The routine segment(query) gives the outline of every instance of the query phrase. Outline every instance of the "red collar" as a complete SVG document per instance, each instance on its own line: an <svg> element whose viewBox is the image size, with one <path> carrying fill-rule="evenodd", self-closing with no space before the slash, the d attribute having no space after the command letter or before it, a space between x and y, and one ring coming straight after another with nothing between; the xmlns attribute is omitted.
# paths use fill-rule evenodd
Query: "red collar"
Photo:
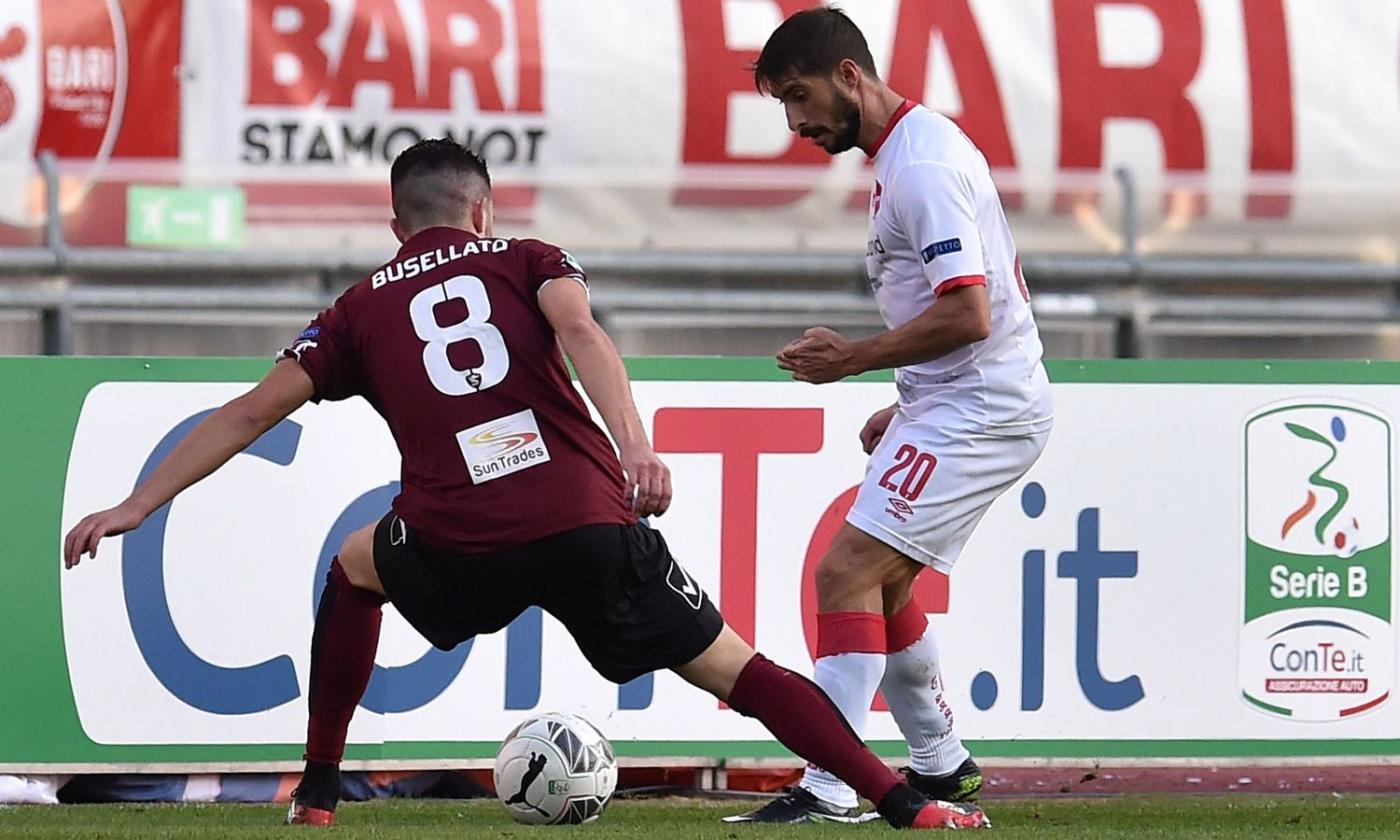
<svg viewBox="0 0 1400 840"><path fill-rule="evenodd" d="M868 158L874 158L899 121L911 110L915 107L915 102L906 98L894 113L878 138L867 152Z"/></svg>

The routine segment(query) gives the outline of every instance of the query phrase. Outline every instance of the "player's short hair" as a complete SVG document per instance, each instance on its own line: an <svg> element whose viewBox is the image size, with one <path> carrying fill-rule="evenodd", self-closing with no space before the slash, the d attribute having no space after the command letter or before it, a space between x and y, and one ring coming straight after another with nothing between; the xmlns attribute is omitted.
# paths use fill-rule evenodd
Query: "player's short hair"
<svg viewBox="0 0 1400 840"><path fill-rule="evenodd" d="M776 83L795 75L828 75L834 72L843 60L850 59L871 76L879 78L865 36L842 10L832 7L817 7L798 12L789 17L771 34L752 67L756 88L761 92L768 92Z"/></svg>
<svg viewBox="0 0 1400 840"><path fill-rule="evenodd" d="M435 225L456 225L460 223L473 203L490 194L491 184L487 165L480 156L455 141L445 138L424 139L400 153L393 162L390 174L391 198L394 214L402 226L414 231Z"/></svg>

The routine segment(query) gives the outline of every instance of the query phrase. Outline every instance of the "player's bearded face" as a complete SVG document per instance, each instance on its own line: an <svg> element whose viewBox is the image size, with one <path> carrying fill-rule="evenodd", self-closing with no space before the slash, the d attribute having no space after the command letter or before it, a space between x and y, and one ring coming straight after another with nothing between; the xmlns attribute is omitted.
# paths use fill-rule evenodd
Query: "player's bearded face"
<svg viewBox="0 0 1400 840"><path fill-rule="evenodd" d="M801 137L813 139L830 154L838 154L856 146L861 130L861 115L856 99L833 84L827 83L833 103L824 115L805 124L798 130Z"/></svg>
<svg viewBox="0 0 1400 840"><path fill-rule="evenodd" d="M857 145L861 127L861 117L859 108L855 99L837 90L838 117L835 121L835 142L826 148L832 154L843 152L852 148Z"/></svg>

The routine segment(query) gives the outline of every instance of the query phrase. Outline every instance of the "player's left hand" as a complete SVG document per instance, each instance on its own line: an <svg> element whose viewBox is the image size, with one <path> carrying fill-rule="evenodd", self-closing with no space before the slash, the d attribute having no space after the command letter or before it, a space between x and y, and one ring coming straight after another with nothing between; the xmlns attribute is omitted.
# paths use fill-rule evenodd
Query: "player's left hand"
<svg viewBox="0 0 1400 840"><path fill-rule="evenodd" d="M651 447L647 445L622 450L619 455L627 482L626 498L632 500L633 509L639 516L662 515L668 510L672 497L672 487L669 469L659 458Z"/></svg>
<svg viewBox="0 0 1400 840"><path fill-rule="evenodd" d="M802 338L793 341L783 348L776 356L779 368L792 372L795 380L818 384L837 381L858 372L854 360L855 355L853 343L837 332L824 327L814 327L806 331Z"/></svg>
<svg viewBox="0 0 1400 840"><path fill-rule="evenodd" d="M871 455L882 440L897 411L897 405L892 405L874 413L867 421L859 435L863 450L867 455Z"/></svg>
<svg viewBox="0 0 1400 840"><path fill-rule="evenodd" d="M89 515L79 522L65 537L64 552L65 567L71 569L80 563L83 555L95 558L98 544L102 538L123 534L140 526L145 518L140 512L125 503L113 508Z"/></svg>

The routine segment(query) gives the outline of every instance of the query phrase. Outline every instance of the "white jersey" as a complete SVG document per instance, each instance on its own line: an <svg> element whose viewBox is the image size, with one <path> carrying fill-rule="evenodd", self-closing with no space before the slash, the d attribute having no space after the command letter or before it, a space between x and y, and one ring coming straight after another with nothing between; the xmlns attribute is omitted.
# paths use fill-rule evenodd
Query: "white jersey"
<svg viewBox="0 0 1400 840"><path fill-rule="evenodd" d="M894 116L874 151L875 183L871 194L867 270L882 318L889 329L898 328L927 310L941 293L966 285L985 285L990 304L990 333L988 338L931 361L899 368L896 375L901 411L914 418L935 410L950 412L945 421L970 430L999 435L1026 435L1050 429L1053 417L1048 381L1041 363L1043 349L1031 310L1013 239L985 158L953 121L907 100Z"/></svg>

